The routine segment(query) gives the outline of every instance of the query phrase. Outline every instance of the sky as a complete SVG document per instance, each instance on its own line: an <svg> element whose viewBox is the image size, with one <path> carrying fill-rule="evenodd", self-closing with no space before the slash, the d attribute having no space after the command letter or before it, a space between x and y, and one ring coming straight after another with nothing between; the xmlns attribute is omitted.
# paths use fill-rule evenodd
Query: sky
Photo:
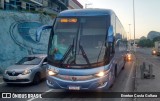
<svg viewBox="0 0 160 101"><path fill-rule="evenodd" d="M150 31L155 31L160 32L160 0L134 0L135 14L135 38L139 38L143 36L145 36L145 38ZM116 14L120 20L125 29L126 33L127 33L127 37L133 39L134 37L134 31L133 14L133 0L78 0L85 8L85 4L90 4L92 5L87 5L87 8L99 8L112 9Z"/></svg>

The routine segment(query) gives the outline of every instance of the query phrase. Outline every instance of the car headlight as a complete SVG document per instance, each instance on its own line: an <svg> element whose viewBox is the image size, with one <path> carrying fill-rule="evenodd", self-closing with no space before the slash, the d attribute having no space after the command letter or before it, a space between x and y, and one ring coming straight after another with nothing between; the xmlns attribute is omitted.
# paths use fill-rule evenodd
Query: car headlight
<svg viewBox="0 0 160 101"><path fill-rule="evenodd" d="M131 58L131 54L126 55L129 57L127 58Z"/></svg>
<svg viewBox="0 0 160 101"><path fill-rule="evenodd" d="M31 73L31 70L29 69L28 69L24 70L25 71L21 74L25 75Z"/></svg>
<svg viewBox="0 0 160 101"><path fill-rule="evenodd" d="M156 51L153 51L153 53L156 53Z"/></svg>
<svg viewBox="0 0 160 101"><path fill-rule="evenodd" d="M52 76L57 75L57 73L51 70L48 70L48 75Z"/></svg>
<svg viewBox="0 0 160 101"><path fill-rule="evenodd" d="M102 71L94 75L100 77L101 77L105 75L106 74Z"/></svg>

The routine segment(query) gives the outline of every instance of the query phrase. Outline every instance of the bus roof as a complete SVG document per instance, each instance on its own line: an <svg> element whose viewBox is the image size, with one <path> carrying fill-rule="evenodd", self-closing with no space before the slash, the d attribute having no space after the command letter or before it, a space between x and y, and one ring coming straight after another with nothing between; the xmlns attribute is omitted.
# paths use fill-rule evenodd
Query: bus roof
<svg viewBox="0 0 160 101"><path fill-rule="evenodd" d="M110 15L115 13L110 9L73 9L71 10L67 10L63 11L58 14L58 17L65 16L91 16L106 15Z"/></svg>

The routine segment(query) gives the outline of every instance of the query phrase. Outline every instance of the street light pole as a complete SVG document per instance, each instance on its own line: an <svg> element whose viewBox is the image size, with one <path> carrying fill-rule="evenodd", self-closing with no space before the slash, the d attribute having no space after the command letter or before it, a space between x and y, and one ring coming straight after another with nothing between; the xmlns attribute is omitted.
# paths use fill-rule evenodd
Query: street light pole
<svg viewBox="0 0 160 101"><path fill-rule="evenodd" d="M129 37L129 48L131 51L131 36L130 25L132 24L128 24L129 26L129 33L128 31Z"/></svg>
<svg viewBox="0 0 160 101"><path fill-rule="evenodd" d="M134 53L136 51L135 42L135 6L134 2L135 4L134 0L133 1L133 21L134 33Z"/></svg>
<svg viewBox="0 0 160 101"><path fill-rule="evenodd" d="M131 42L131 36L130 25L132 24L128 24L129 26L129 38Z"/></svg>
<svg viewBox="0 0 160 101"><path fill-rule="evenodd" d="M90 3L86 3L85 6L86 9L88 5L93 5Z"/></svg>

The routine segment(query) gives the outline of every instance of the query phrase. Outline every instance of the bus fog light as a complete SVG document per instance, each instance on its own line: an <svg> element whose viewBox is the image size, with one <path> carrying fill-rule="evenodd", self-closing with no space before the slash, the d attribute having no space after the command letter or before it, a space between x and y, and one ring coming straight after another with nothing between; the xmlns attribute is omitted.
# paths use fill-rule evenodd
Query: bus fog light
<svg viewBox="0 0 160 101"><path fill-rule="evenodd" d="M53 84L49 79L48 82L49 84L53 85Z"/></svg>

